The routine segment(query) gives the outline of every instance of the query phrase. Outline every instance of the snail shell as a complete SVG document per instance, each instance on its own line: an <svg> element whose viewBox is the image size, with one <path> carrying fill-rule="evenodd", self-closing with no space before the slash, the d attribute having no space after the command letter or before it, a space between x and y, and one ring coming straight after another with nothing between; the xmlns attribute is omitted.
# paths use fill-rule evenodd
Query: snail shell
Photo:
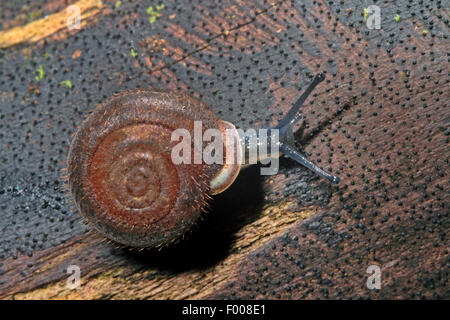
<svg viewBox="0 0 450 320"><path fill-rule="evenodd" d="M235 128L232 124L215 118L213 113L200 101L186 95L161 92L136 90L117 95L97 107L89 117L84 121L74 137L69 153L68 162L69 187L80 212L100 232L113 241L133 247L158 247L172 242L191 229L207 206L209 196L223 191L235 180L240 168L239 162L235 161L236 165L174 164L171 158L171 150L177 142L170 139L173 130L183 128L193 134L194 121L202 121L202 130L213 128L221 130Z"/></svg>

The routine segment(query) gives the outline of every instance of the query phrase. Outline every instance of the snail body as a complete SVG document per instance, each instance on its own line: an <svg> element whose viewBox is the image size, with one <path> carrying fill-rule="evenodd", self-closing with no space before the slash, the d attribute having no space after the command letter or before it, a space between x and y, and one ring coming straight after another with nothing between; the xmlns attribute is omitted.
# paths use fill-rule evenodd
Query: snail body
<svg viewBox="0 0 450 320"><path fill-rule="evenodd" d="M165 92L136 90L117 95L97 107L81 125L73 139L68 156L68 176L70 191L81 214L101 233L115 242L132 247L160 247L172 243L193 227L205 209L211 196L227 189L237 177L242 165L241 159L248 146L233 124L216 118L211 110L201 101L185 95ZM223 133L223 141L228 141L231 133L232 145L225 143L224 164L206 164L202 161L190 163L174 163L172 153L177 142L172 139L173 131L181 128L194 136L197 120L202 123L201 134L211 128ZM333 182L337 182L336 177L332 177L311 163L289 145L287 137L291 137L293 123L298 121L298 111L288 113L289 119L283 119L279 129L282 134L279 145L282 152ZM307 90L311 91L321 80L316 78ZM194 155L198 147L193 143L189 146Z"/></svg>
<svg viewBox="0 0 450 320"><path fill-rule="evenodd" d="M124 93L116 96L99 106L81 126L74 138L70 149L68 162L69 186L80 212L99 231L116 242L135 247L153 247L171 242L178 238L191 228L205 208L209 195L219 192L233 182L225 179L213 189L209 185L222 170L220 165L186 164L175 165L171 160L171 151L175 143L171 141L171 132L181 127L193 133L194 121L202 121L204 129L230 126L216 119L211 111L201 102L185 95L176 95L164 92L151 92L138 90ZM228 176L232 181L237 176L238 168Z"/></svg>

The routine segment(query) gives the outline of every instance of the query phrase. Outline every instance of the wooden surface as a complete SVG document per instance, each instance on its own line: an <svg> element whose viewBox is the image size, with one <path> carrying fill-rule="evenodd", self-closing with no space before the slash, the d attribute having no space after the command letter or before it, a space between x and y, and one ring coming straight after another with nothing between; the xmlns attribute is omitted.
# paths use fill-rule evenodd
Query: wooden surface
<svg viewBox="0 0 450 320"><path fill-rule="evenodd" d="M235 1L187 1L179 4L168 0L154 24L150 24L146 8L157 3L124 1L118 9L114 2L104 1L96 18L77 32L61 32L43 40L2 49L1 58L1 191L3 245L0 266L0 297L4 299L266 299L449 298L448 284L449 176L449 8L439 1L405 2L397 7L381 2L382 30L369 30L364 20L364 5L357 1ZM244 170L231 189L215 198L208 213L186 240L161 252L128 250L111 244L83 224L58 182L72 132L92 107L114 92L139 86L179 89L200 97L222 118L243 127L257 127L276 123L310 81L314 73L325 70L327 77L304 107L305 119L296 137L312 161L340 176L343 182L336 188L287 159L280 160L280 172L273 176L260 176L258 166ZM73 291L66 287L68 265L78 265L81 270L81 287ZM378 265L382 272L380 290L369 290L366 285L369 265ZM42 4L43 9L56 12L71 3L54 1ZM32 73L38 65L45 65L46 76L38 81ZM74 88L64 88L59 82L71 78ZM1 9L5 12L22 12L19 6ZM2 16L2 25L12 27L17 25Z"/></svg>

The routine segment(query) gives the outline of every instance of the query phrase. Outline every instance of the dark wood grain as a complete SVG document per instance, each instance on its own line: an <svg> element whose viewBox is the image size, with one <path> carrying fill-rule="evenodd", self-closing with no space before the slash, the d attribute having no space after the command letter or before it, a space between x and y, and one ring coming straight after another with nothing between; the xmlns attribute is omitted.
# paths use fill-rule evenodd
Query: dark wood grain
<svg viewBox="0 0 450 320"><path fill-rule="evenodd" d="M423 1L422 5L407 1L398 7L382 3L382 30L369 30L365 24L362 5L357 1L321 1L228 1L220 3L193 0L180 6L168 1L150 36L143 31L150 25L132 26L132 22L151 2L137 6L122 4L122 15L114 13L114 2L104 1L107 11L95 23L130 31L140 41L134 45L139 55L137 59L124 58L133 71L114 69L114 83L103 84L116 90L136 80L143 86L165 87L186 91L203 99L222 118L243 127L275 124L310 81L312 74L325 69L328 77L304 107L305 120L297 132L297 141L314 162L340 176L343 182L335 188L287 159L282 158L279 175L260 177L258 166L244 171L231 189L215 198L205 218L186 240L162 252L138 251L115 247L93 231L78 231L63 242L25 254L5 257L0 264L0 297L4 299L183 299L266 298L270 299L361 298L449 298L448 286L449 140L449 8L439 1ZM382 271L382 289L370 290L366 287L368 265L378 265ZM76 291L66 288L67 267L73 263L81 268L82 284ZM5 54L18 54L24 48L13 48ZM35 47L45 51L47 44L41 41ZM80 37L91 38L89 28ZM62 101L77 102L70 95ZM64 163L63 153L56 161ZM5 83L4 92L12 90ZM92 70L101 74L94 64Z"/></svg>

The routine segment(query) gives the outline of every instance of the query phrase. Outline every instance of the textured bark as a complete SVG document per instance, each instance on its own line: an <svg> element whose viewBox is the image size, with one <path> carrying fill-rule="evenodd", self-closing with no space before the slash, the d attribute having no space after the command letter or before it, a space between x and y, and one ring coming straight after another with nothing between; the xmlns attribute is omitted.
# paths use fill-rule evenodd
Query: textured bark
<svg viewBox="0 0 450 320"><path fill-rule="evenodd" d="M365 24L364 8L359 1L238 1L195 1L178 4L167 1L160 17L150 26L145 9L154 3L127 4L115 9L115 2L103 2L104 8L95 22L76 35L81 42L72 42L71 37L4 49L0 107L3 114L1 180L5 238L0 265L0 297L6 299L76 298L81 299L183 299L266 298L270 299L361 298L448 298L449 162L449 8L439 1L406 2L397 7L381 2L382 30L369 30ZM217 116L241 127L258 127L276 123L310 81L310 76L322 70L327 71L327 80L319 86L304 108L305 120L297 132L297 142L314 162L340 176L342 183L334 188L288 159L282 158L278 175L263 177L256 166L243 171L231 189L213 199L210 210L187 239L160 252L131 250L117 247L82 225L76 213L70 214L70 199L54 200L53 194L62 194L62 187L51 184L56 175L47 173L63 167L66 154L52 145L68 139L83 115L112 92L139 86L178 89L200 97L213 108ZM51 93L43 81L17 84L12 74L27 75L27 69L21 67L22 60L11 57L63 47L67 44L64 59L53 62L74 77L89 66L89 71L69 94ZM28 248L27 243L33 241L20 232L15 237L6 230L36 223L49 235ZM17 107L9 112L10 105L23 106L31 140L16 148L16 142L25 130L18 125ZM67 289L67 267L74 264L81 268L82 282L78 290ZM381 290L369 290L366 285L370 264L381 267ZM41 179L27 173L36 169L25 163L33 160L46 165L37 174ZM39 206L29 220L20 219L26 207ZM61 220L40 222L47 216L65 210ZM57 84L69 76L55 72L50 80ZM25 154L33 150L29 160L19 161L18 150ZM115 38L98 30L111 30L125 36ZM102 63L108 56L113 62L107 71ZM48 105L63 105L62 111L52 112ZM42 108L45 112L27 113L25 108ZM129 57L131 45L137 53L137 57ZM51 135L47 142L39 134ZM19 170L10 170L11 163Z"/></svg>

